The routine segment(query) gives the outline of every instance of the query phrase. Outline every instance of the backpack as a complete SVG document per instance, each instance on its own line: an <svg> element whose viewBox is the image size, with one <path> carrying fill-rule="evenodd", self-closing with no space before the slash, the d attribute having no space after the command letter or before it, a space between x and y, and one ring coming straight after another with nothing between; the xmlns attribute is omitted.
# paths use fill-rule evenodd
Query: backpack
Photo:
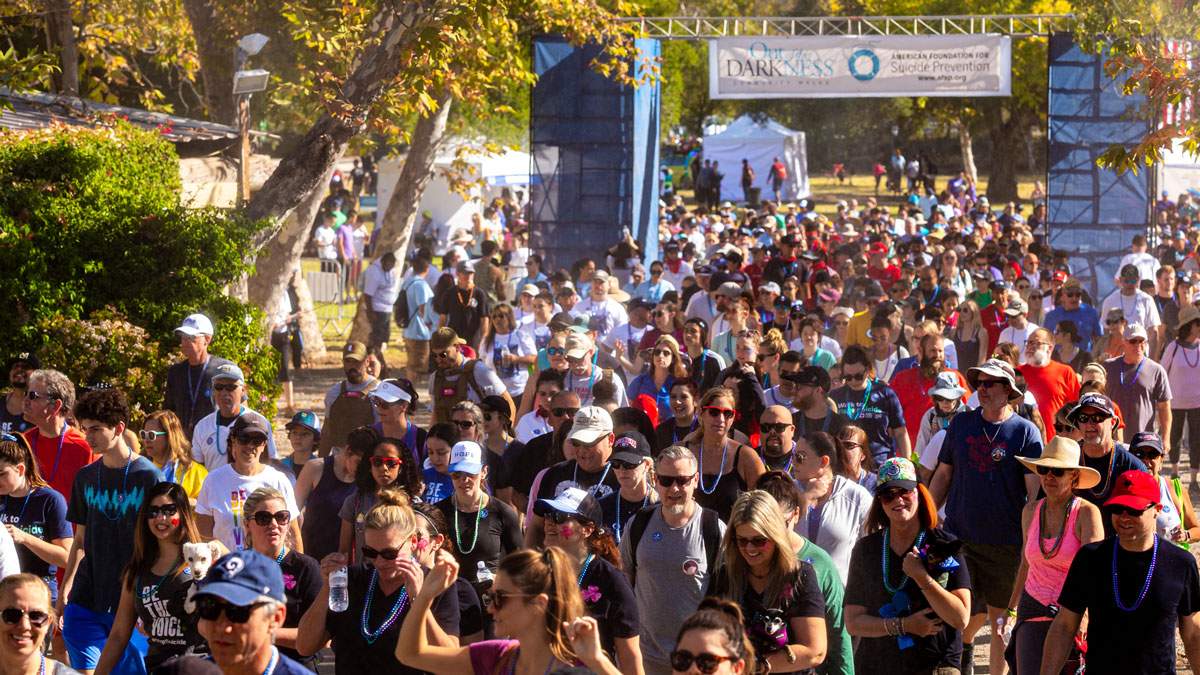
<svg viewBox="0 0 1200 675"><path fill-rule="evenodd" d="M347 391L346 381L342 380L338 396L330 406L322 430L318 447L318 456L327 457L333 447L344 447L349 433L359 427L374 424L374 410L369 398L370 393L378 386L378 380L362 391Z"/></svg>
<svg viewBox="0 0 1200 675"><path fill-rule="evenodd" d="M398 298L394 305L394 319L397 325L402 329L407 329L415 316L417 312L410 309L407 297L407 291L416 280L418 278L414 276L402 285Z"/></svg>
<svg viewBox="0 0 1200 675"><path fill-rule="evenodd" d="M718 555L721 547L720 519L715 511L697 505L701 510L701 534L705 549L708 574L713 575L716 571ZM637 565L637 548L653 513L662 505L657 504L646 507L637 512L629 526L628 534L630 542L630 555L631 565L628 574L631 587L636 583Z"/></svg>
<svg viewBox="0 0 1200 675"><path fill-rule="evenodd" d="M468 388L474 391L480 401L485 395L476 381L474 370L478 359L466 359L461 365L456 368L435 371L433 376L434 408L434 423L451 422L450 416L453 406L462 401L468 400ZM458 371L458 377L453 384L448 383L446 375L452 371Z"/></svg>

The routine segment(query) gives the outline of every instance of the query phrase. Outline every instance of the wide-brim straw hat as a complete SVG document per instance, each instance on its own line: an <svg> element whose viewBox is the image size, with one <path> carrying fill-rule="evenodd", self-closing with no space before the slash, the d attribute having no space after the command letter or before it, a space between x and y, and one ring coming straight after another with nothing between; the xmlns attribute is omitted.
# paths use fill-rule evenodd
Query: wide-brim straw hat
<svg viewBox="0 0 1200 675"><path fill-rule="evenodd" d="M1060 435L1051 440L1045 447L1040 457L1036 459L1017 457L1018 461L1031 470L1036 472L1037 467L1057 468L1079 471L1079 478L1076 489L1089 489L1099 484L1101 477L1098 471L1080 464L1081 450L1079 444L1073 440Z"/></svg>

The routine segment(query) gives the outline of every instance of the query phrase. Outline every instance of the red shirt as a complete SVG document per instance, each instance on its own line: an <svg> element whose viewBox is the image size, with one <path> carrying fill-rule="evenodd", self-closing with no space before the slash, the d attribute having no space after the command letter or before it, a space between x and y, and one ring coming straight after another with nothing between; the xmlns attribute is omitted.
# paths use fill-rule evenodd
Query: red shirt
<svg viewBox="0 0 1200 675"><path fill-rule="evenodd" d="M913 367L895 374L890 384L900 401L906 428L913 450L916 451L915 442L920 429L922 417L934 404L928 393L935 383L937 378L928 379L924 378L919 367ZM956 374L960 387L969 392L968 384L962 374L952 369L945 370ZM960 399L966 404L966 394Z"/></svg>
<svg viewBox="0 0 1200 675"><path fill-rule="evenodd" d="M999 341L1000 334L1007 325L1007 317L1003 309L999 308L994 302L986 308L980 310L981 320L983 326L988 336L988 345L986 354L980 356L985 359L990 357Z"/></svg>
<svg viewBox="0 0 1200 675"><path fill-rule="evenodd" d="M33 450L41 474L48 484L70 501L74 479L79 470L99 457L93 453L82 432L73 427L67 426L62 436L49 438L42 435L36 426L23 433Z"/></svg>
<svg viewBox="0 0 1200 675"><path fill-rule="evenodd" d="M870 278L879 282L883 287L886 293L893 283L900 280L901 276L901 271L899 267L889 264L882 268L878 268L873 266L869 267L867 273Z"/></svg>
<svg viewBox="0 0 1200 675"><path fill-rule="evenodd" d="M1030 364L1019 366L1025 378L1027 387L1037 400L1038 408L1044 424L1048 441L1056 435L1053 427L1055 414L1064 403L1079 399L1080 383L1075 371L1068 366L1056 361L1052 361L1044 367L1037 367Z"/></svg>

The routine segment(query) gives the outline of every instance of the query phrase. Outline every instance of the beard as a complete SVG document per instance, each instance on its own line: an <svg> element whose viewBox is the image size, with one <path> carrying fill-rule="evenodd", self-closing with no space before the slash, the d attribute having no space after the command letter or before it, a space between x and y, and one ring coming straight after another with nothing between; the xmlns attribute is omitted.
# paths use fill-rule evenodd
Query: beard
<svg viewBox="0 0 1200 675"><path fill-rule="evenodd" d="M345 372L347 382L351 384L361 384L365 379L365 373L363 370L355 369L347 369Z"/></svg>
<svg viewBox="0 0 1200 675"><path fill-rule="evenodd" d="M686 510L686 504L682 503L678 504L665 506L663 507L672 515L679 516L684 514Z"/></svg>
<svg viewBox="0 0 1200 675"><path fill-rule="evenodd" d="M1048 351L1044 349L1040 349L1033 353L1028 355L1027 356L1028 363L1036 367L1045 367L1050 361L1050 355Z"/></svg>
<svg viewBox="0 0 1200 675"><path fill-rule="evenodd" d="M933 379L940 372L944 369L944 359L937 358L937 359L926 358L922 357L920 365L921 375L926 379Z"/></svg>

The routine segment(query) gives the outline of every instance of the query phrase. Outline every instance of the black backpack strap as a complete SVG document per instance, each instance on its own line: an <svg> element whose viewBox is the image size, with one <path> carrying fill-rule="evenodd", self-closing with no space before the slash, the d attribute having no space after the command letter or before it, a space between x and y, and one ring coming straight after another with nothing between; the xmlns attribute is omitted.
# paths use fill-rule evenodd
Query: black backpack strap
<svg viewBox="0 0 1200 675"><path fill-rule="evenodd" d="M702 541L704 542L708 573L712 575L716 569L721 546L720 520L717 513L713 510L702 507L701 526Z"/></svg>
<svg viewBox="0 0 1200 675"><path fill-rule="evenodd" d="M631 587L635 584L637 568L637 547L655 509L659 508L659 505L651 505L638 511L634 516L627 535L630 539L630 555L631 563L628 572Z"/></svg>

